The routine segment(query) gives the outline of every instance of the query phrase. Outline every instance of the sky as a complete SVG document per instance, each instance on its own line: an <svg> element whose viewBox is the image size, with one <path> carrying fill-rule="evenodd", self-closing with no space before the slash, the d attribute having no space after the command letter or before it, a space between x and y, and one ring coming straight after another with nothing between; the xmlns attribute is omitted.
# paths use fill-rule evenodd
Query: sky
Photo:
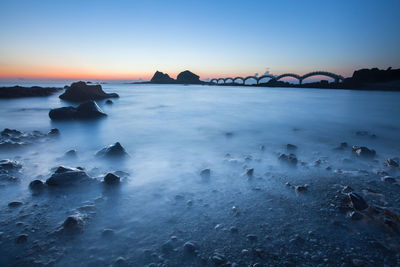
<svg viewBox="0 0 400 267"><path fill-rule="evenodd" d="M241 1L211 0L192 1L162 0L129 1L53 0L0 0L0 79L111 79L126 80L149 79L156 70L168 73L172 77L187 69L199 75L202 79L218 77L244 76L269 72L274 74L291 73L304 74L311 71L324 70L350 77L355 69L376 67L383 68L400 68L400 0L335 0L314 1L286 0L274 1L262 0L258 1L246 0Z"/></svg>

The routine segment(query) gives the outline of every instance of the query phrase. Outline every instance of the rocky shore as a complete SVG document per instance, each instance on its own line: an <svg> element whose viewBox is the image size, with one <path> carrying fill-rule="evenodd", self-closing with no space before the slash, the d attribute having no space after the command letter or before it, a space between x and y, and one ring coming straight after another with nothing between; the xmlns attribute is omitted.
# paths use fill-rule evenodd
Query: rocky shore
<svg viewBox="0 0 400 267"><path fill-rule="evenodd" d="M12 98L33 97L38 97L49 96L53 94L62 90L62 88L50 87L41 87L37 86L29 87L15 86L11 86L13 87L0 87L0 99L3 98Z"/></svg>
<svg viewBox="0 0 400 267"><path fill-rule="evenodd" d="M30 195L13 199L1 207L0 234L0 250L3 256L0 260L1 265L47 266L52 265L143 266L344 266L397 266L400 262L400 195L399 158L388 158L371 148L343 143L331 148L337 158L341 158L345 165L336 166L332 158L322 155L313 162L305 162L295 154L302 150L302 144L285 144L280 151L269 151L262 144L254 155L236 155L228 152L220 156L220 163L230 167L233 172L223 173L211 168L194 170L189 174L187 184L197 184L201 190L192 190L188 187L167 188L161 183L152 184L151 188L135 187L128 195L122 192L134 175L118 168L118 164L105 167L99 163L98 168L88 170L84 167L55 166L42 176L35 178L25 171L25 162L19 157L0 160L0 168L2 187L10 189L17 183L25 183L29 187ZM93 158L105 161L118 162L130 156L120 143L116 142L103 148L99 147ZM34 136L17 130L4 129L1 137L6 139L17 138L22 141L28 138L38 140L60 134L56 130ZM267 170L256 166L265 161L262 156L266 153L273 153L280 164L278 168ZM78 152L70 150L59 160L66 163L72 156L76 161ZM374 135L360 131L360 138ZM88 250L83 257L81 251L84 247ZM353 167L361 164L364 168ZM224 186L228 181L231 186Z"/></svg>

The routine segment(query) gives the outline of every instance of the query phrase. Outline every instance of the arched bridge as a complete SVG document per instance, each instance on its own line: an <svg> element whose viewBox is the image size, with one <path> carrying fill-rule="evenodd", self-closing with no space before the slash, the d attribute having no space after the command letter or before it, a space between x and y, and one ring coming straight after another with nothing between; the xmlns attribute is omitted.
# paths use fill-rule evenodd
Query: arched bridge
<svg viewBox="0 0 400 267"><path fill-rule="evenodd" d="M344 77L340 75L338 75L334 73L323 71L315 71L306 74L302 76L292 73L287 73L276 76L268 74L257 77L258 76L237 77L233 78L229 77L225 78L214 78L210 80L210 83L215 84L225 84L236 83L236 81L241 80L243 85L244 84L245 84L247 80L251 80L252 79L256 81L256 84L259 84L262 79L267 78L278 81L283 78L287 77L291 77L296 79L299 80L299 84L302 84L303 80L313 76L326 76L334 79L336 83L342 82L344 81Z"/></svg>

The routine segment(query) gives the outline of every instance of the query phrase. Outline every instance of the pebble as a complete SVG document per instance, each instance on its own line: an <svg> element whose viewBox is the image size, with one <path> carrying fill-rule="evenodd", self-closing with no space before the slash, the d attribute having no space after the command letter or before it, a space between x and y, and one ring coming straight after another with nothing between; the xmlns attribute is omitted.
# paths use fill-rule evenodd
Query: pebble
<svg viewBox="0 0 400 267"><path fill-rule="evenodd" d="M189 242L184 243L183 248L186 253L194 253L196 249L196 247L193 243L188 241Z"/></svg>
<svg viewBox="0 0 400 267"><path fill-rule="evenodd" d="M23 234L19 235L16 239L16 243L20 244L23 243L27 242L28 238L28 235L26 234Z"/></svg>
<svg viewBox="0 0 400 267"><path fill-rule="evenodd" d="M256 241L257 240L257 236L253 234L249 234L245 237L250 241Z"/></svg>
<svg viewBox="0 0 400 267"><path fill-rule="evenodd" d="M19 201L13 201L9 203L8 202L8 206L12 208L17 207L22 205L23 203Z"/></svg>
<svg viewBox="0 0 400 267"><path fill-rule="evenodd" d="M221 265L225 263L226 261L226 259L224 255L219 253L215 252L211 258L211 260L212 260L214 264L219 265Z"/></svg>

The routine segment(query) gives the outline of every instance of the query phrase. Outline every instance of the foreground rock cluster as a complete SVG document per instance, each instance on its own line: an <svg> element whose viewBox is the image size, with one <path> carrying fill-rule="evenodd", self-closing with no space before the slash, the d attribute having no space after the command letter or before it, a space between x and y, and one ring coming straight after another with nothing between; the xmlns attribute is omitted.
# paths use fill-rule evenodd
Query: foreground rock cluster
<svg viewBox="0 0 400 267"><path fill-rule="evenodd" d="M118 94L114 93L107 93L103 91L101 85L89 85L82 81L81 81L70 84L72 85L65 87L65 92L59 96L61 99L69 101L81 102L91 100L99 100L109 98L119 98Z"/></svg>

